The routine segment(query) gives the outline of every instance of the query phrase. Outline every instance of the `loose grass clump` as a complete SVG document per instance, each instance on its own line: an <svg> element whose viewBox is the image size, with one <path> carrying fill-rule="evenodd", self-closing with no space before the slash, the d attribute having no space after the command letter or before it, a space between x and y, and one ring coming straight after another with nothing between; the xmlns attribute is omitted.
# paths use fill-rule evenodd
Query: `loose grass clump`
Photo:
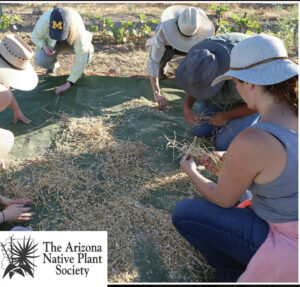
<svg viewBox="0 0 300 287"><path fill-rule="evenodd" d="M201 159L202 160L209 160L210 162L216 170L218 175L222 167L223 163L223 162L218 156L214 154L215 149L212 143L209 143L209 141L203 138L200 138L195 136L192 142L191 143L184 141L186 142L180 142L176 140L176 134L174 134L174 139L172 140L165 136L168 142L166 148L172 148L173 150L173 159L174 157L174 152L175 150L179 151L180 156L190 156Z"/></svg>
<svg viewBox="0 0 300 287"><path fill-rule="evenodd" d="M108 232L108 281L114 283L138 281L140 274L135 261L137 257L136 250L139 246L143 246L144 242L151 242L159 257L163 269L167 271L170 279L176 281L209 281L214 274L200 254L190 248L189 244L180 236L172 225L170 212L151 204L151 198L155 197L157 191L161 193L168 192L175 204L178 199L177 194L184 192L191 197L195 191L187 177L179 171L168 172L157 169L148 146L142 142L117 139L114 135L114 131L118 126L118 122L114 122L106 117L99 117L87 116L80 118L71 118L64 114L57 114L60 131L57 135L55 147L39 156L10 162L10 168L2 175L1 180L4 190L3 195L14 198L21 197L30 197L34 203L33 209L37 213L30 227L34 230L102 230Z"/></svg>

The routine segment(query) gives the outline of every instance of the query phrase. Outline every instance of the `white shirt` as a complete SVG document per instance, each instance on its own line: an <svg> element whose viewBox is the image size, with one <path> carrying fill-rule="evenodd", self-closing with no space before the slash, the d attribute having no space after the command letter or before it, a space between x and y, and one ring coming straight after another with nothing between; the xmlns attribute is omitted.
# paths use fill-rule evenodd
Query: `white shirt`
<svg viewBox="0 0 300 287"><path fill-rule="evenodd" d="M146 43L146 47L150 47L149 57L147 63L147 74L150 76L155 77L155 78L159 76L159 68L160 62L164 54L165 50L165 46L172 46L167 40L164 34L160 24L157 27L155 34L152 38L148 39Z"/></svg>

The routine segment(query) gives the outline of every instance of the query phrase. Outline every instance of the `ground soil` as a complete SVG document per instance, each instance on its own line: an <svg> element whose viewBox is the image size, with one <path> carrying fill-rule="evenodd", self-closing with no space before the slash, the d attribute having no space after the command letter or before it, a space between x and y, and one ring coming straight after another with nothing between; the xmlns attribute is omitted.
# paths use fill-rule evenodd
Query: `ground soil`
<svg viewBox="0 0 300 287"><path fill-rule="evenodd" d="M97 15L104 17L110 17L114 22L118 22L126 20L139 21L138 15L141 13L146 14L149 20L154 19L160 19L161 14L164 9L174 3L121 3L117 4L107 3L75 3L71 4L51 3L33 3L28 2L28 4L1 4L3 13L17 15L24 21L20 24L15 25L16 30L12 28L12 32L20 34L35 50L34 44L30 41L30 34L40 16L46 11L62 5L71 7L78 11L82 16L88 30L91 25L97 25L97 20L92 16ZM101 37L99 32L94 34L93 41L95 51L93 59L86 68L86 73L101 73L129 77L139 75L146 76L146 66L148 54L148 50L144 46L146 39L142 39L136 44L117 44L110 40ZM281 17L290 13L290 5L283 5L283 9L279 9L278 5L270 4L238 4L232 3L227 5L231 11L224 14L224 20L230 20L233 13L243 16L246 11L249 16L253 15L261 25L266 28L274 28L275 23L279 12ZM59 55L60 67L57 73L59 75L65 75L69 74L74 63L74 55L67 56ZM213 11L209 9L210 4L204 3L197 4L193 3L192 5L201 7L213 22L216 18ZM290 51L291 58L298 63L297 55L294 51ZM38 73L44 73L45 69L35 66ZM184 4L189 5L189 3Z"/></svg>

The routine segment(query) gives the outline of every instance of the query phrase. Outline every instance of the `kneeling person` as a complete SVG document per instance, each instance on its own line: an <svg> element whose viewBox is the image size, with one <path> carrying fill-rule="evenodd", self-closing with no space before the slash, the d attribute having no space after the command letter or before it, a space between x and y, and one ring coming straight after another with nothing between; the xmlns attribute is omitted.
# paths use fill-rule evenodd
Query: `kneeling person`
<svg viewBox="0 0 300 287"><path fill-rule="evenodd" d="M83 73L92 56L94 49L92 43L92 34L86 30L82 19L78 12L68 8L56 8L43 14L38 21L31 35L31 38L33 42L37 47L35 58L36 65L47 68L47 73L55 75L55 71L59 66L57 59L58 54L65 52L75 53L76 57L76 61L68 78L66 83L56 89L56 95L67 90L78 80Z"/></svg>
<svg viewBox="0 0 300 287"><path fill-rule="evenodd" d="M166 107L166 99L161 94L159 84L159 80L166 79L165 72L168 62L172 59L174 55L178 55L185 56L189 49L202 40L206 38L214 35L215 28L202 9L194 7L175 5L165 9L162 15L160 23L157 28L154 36L146 42L146 46L150 46L150 51L147 66L147 72L149 76L153 92L154 98L158 105L159 109L164 110Z"/></svg>
<svg viewBox="0 0 300 287"><path fill-rule="evenodd" d="M191 48L191 49L176 71L176 80L179 86L185 91L184 114L185 121L193 126L191 130L192 134L199 137L211 137L215 136L215 145L220 150L226 150L234 137L241 131L247 127L255 123L259 118L259 114L254 110L248 108L239 94L232 80L225 81L213 87L210 86L214 78L226 72L229 68L230 56L232 48L238 43L249 36L239 33L230 33L214 36L203 40ZM192 108L196 101L200 102L197 115Z"/></svg>

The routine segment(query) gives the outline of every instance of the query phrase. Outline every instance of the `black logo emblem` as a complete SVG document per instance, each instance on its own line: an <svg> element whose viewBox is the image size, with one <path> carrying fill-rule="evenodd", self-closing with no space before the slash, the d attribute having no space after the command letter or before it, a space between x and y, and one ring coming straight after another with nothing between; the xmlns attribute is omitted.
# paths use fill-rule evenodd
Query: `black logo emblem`
<svg viewBox="0 0 300 287"><path fill-rule="evenodd" d="M3 279L9 273L10 280L16 273L25 277L26 273L34 277L34 267L37 267L34 263L34 258L40 257L34 255L37 250L37 244L34 245L34 241L29 237L28 239L24 236L23 240L21 239L14 239L12 235L8 240L6 244L1 243L3 253L5 257L9 263L4 272Z"/></svg>

